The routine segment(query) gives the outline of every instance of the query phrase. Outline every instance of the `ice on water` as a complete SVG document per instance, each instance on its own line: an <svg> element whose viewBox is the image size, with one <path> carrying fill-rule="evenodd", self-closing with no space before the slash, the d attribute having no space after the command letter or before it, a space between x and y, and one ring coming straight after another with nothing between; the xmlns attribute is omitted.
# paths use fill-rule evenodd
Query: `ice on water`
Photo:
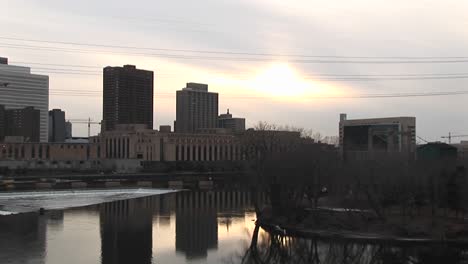
<svg viewBox="0 0 468 264"><path fill-rule="evenodd" d="M175 192L175 190L152 189L140 188L138 189L117 189L95 190L71 190L49 191L15 192L0 193L0 216L3 215L36 211L42 208L47 210L58 209L63 209L98 204L108 202L165 194L166 193Z"/></svg>

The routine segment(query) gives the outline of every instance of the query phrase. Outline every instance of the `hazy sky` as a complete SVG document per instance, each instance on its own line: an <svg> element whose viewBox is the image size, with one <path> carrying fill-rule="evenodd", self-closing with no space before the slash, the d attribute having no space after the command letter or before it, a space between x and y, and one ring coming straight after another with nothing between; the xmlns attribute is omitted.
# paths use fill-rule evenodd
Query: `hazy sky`
<svg viewBox="0 0 468 264"><path fill-rule="evenodd" d="M82 0L78 1L56 0L0 0L0 56L9 57L11 64L32 66L33 72L50 75L50 108L60 108L66 111L67 118L100 120L102 115L102 67L129 64L155 72L155 125L172 124L175 117L175 91L184 87L186 82L209 83L209 90L220 93L220 113L228 109L236 116L246 117L248 127L261 120L283 125L291 125L312 129L325 135L337 135L339 113L346 112L350 118L397 116L415 116L417 120L417 134L428 140L438 140L450 131L456 134L468 134L468 106L468 94L427 97L349 98L372 94L396 94L468 91L468 2L464 0L429 1L385 0L352 1L332 0L322 1L232 0L110 1ZM74 135L86 135L86 126L75 124ZM414 57L440 57L426 60L431 63L414 63ZM105 46L89 46L61 44L57 42L101 44ZM51 43L24 41L18 39L53 41ZM362 58L341 58L348 57L380 57L376 59ZM108 45L140 48L112 48ZM85 66L81 67L62 66L58 64ZM337 58L306 56L339 56ZM453 62L440 64L441 60Z"/></svg>

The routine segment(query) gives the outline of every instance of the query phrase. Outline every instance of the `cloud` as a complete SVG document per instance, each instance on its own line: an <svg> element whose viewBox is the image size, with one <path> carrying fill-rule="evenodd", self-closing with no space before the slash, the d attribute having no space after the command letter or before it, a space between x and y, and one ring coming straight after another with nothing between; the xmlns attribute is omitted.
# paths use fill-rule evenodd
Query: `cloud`
<svg viewBox="0 0 468 264"><path fill-rule="evenodd" d="M8 1L5 12L10 15L0 18L5 26L2 35L30 38L158 48L285 54L347 56L462 56L468 54L468 35L465 14L468 3L452 0L440 2L432 1L385 1L381 0L331 1L223 0L191 1L111 1L70 1L52 0L30 1ZM226 95L259 96L259 91L245 84L245 80L255 80L258 73L268 69L273 63L286 64L305 82L312 82L322 74L402 74L467 73L466 64L348 64L294 63L291 58L272 56L265 61L238 61L244 57L266 58L262 56L168 52L203 57L199 59L172 59L143 56L62 53L45 51L2 48L2 55L7 56L13 61L95 65L113 65L134 64L138 67L156 71L155 92L173 92L189 81L207 82L212 90L220 93L220 111L230 107L236 115L245 115L250 125L262 120L312 128L328 135L336 135L339 112L348 112L351 117L374 117L392 115L409 115L418 117L418 132L434 139L450 130L464 133L468 132L468 123L460 122L468 113L464 104L468 98L463 96L386 99L337 99L296 101L271 99L267 89L260 92L266 98L247 103L247 99L237 99ZM376 81L331 81L327 84L352 94L445 91L467 89L467 79L452 80ZM98 119L102 115L99 99L51 97L51 106L66 108L67 114L81 118L91 117ZM100 76L51 75L51 89L102 89ZM175 116L175 97L155 98L156 124L171 124ZM202 59L209 56L225 57L221 60ZM86 129L79 129L80 134L86 134ZM284 89L291 89L285 81Z"/></svg>

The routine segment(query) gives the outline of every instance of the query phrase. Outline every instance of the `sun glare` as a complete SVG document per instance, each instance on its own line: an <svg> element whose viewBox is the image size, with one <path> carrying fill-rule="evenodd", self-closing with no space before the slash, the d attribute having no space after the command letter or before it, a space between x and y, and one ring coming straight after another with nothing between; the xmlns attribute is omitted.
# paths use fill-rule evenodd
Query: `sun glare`
<svg viewBox="0 0 468 264"><path fill-rule="evenodd" d="M296 72L293 68L286 64L274 64L264 70L259 72L253 79L248 81L250 88L260 94L278 98L284 98L305 99L308 97L315 97L336 95L336 89L325 83L319 81L315 81L311 79L307 79Z"/></svg>

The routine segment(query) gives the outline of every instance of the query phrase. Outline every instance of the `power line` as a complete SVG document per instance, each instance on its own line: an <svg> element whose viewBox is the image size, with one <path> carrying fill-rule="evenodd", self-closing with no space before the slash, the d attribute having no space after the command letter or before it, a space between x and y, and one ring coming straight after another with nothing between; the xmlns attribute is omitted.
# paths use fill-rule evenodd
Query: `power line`
<svg viewBox="0 0 468 264"><path fill-rule="evenodd" d="M9 62L11 63L20 64L24 64L28 65L29 64L35 65L52 66L60 66L71 67L88 68L95 68L102 69L103 67L94 66L88 65L83 65L65 64L54 64L46 63L30 62L12 61Z"/></svg>
<svg viewBox="0 0 468 264"><path fill-rule="evenodd" d="M468 74L464 75L450 75L446 76L438 75L430 76L432 75L416 75L410 76L404 75L400 75L402 77L396 77L397 75L393 75L394 77L366 77L370 75L353 75L357 77L346 77L346 75L332 75L336 78L324 78L320 76L327 76L325 75L318 75L312 78L310 77L301 78L305 80L328 81L347 81L351 82L362 81L410 81L437 80L449 80L464 79L468 79ZM48 74L60 74L83 75L87 75L102 76L102 72L90 71L85 71L70 69L39 68L41 67L33 69L33 72L37 73ZM180 78L177 74L156 74L156 78L170 78L170 76L174 76L175 80ZM238 79L236 80L250 80L248 79ZM313 76L311 75L305 75L308 76Z"/></svg>
<svg viewBox="0 0 468 264"><path fill-rule="evenodd" d="M436 76L453 76L468 75L468 72L460 72L458 73L414 73L410 74L406 73L402 74L343 74L314 73L309 73L301 74L301 76L319 76L342 77L413 77ZM25 66L31 65L54 66L88 68L102 69L106 66L79 65L73 64L60 64L44 63L32 62L14 61L10 61L10 63L15 64L22 64ZM208 71L211 73L218 73L233 76L246 76L251 73L231 73L219 71ZM54 68L57 70L72 70L77 71L76 69ZM180 72L176 73L172 73L173 75L182 74L186 74L186 72ZM32 70L41 69L43 68L36 67ZM157 75L161 75L161 73L157 72ZM167 73L163 74L167 76ZM95 73L98 73L97 70ZM102 73L101 70L99 73Z"/></svg>
<svg viewBox="0 0 468 264"><path fill-rule="evenodd" d="M367 99L390 98L400 98L423 97L436 97L443 96L464 95L468 95L468 91L464 90L459 91L439 92L420 92L398 93L372 94L359 94L347 96L310 96L305 98L303 97L300 99ZM101 97L103 92L89 90L87 91L77 92L77 90L69 90L69 92L66 90L51 90L49 94L51 95L64 96L78 96ZM225 98L238 99L274 99L274 97L260 96L231 95L226 94L222 96ZM156 93L154 98L174 98L176 95L173 93Z"/></svg>
<svg viewBox="0 0 468 264"><path fill-rule="evenodd" d="M69 45L78 46L97 47L140 50L157 51L166 51L177 52L192 53L213 54L236 55L258 56L287 57L321 58L329 58L352 59L390 59L413 60L413 59L420 60L449 59L468 59L468 56L347 56L325 55L315 55L293 54L269 53L240 52L226 51L203 50L187 49L158 48L155 48L132 46L112 45L92 43L72 42L49 40L45 40L22 38L17 38L2 36L0 36L0 39L30 42Z"/></svg>
<svg viewBox="0 0 468 264"><path fill-rule="evenodd" d="M7 43L0 43L0 47L19 49L23 49L60 52L84 53L93 54L111 54L126 55L141 56L161 58L181 59L192 60L213 60L232 61L255 62L264 62L272 60L276 58L258 57L226 57L198 56L178 54L172 54L166 53L162 54L158 53L151 53L119 51L93 50L52 47L43 46L23 45ZM425 64L468 63L468 57L432 57L438 59L428 59L431 57L427 57L423 59L415 57L411 59L401 60L383 60L384 57L375 57L376 60L347 60L354 57L338 57L342 60L330 60L328 56L327 59L288 59L288 62L294 63L315 64ZM309 56L304 55L303 57L311 57L318 58L318 56ZM54 42L60 44L61 42Z"/></svg>

